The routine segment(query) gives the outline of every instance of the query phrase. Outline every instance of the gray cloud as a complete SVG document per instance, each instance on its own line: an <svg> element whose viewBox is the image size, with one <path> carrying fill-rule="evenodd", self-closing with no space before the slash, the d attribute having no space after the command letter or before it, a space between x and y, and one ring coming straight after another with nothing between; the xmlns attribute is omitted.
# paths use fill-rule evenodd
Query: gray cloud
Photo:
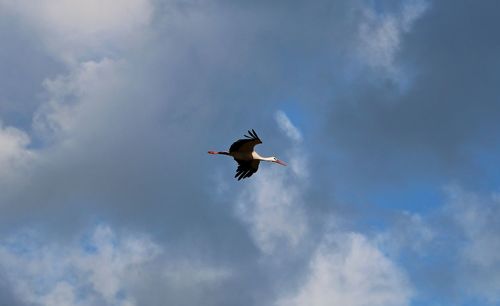
<svg viewBox="0 0 500 306"><path fill-rule="evenodd" d="M9 11L3 10L0 13L0 41L2 41L2 47L0 53L0 68L2 85L0 91L0 106L1 120L8 125L20 126L29 130L31 124L32 116L36 109L42 101L39 95L42 90L42 82L47 77L53 76L64 67L60 66L40 45L41 42L35 34L13 14L9 14Z"/></svg>
<svg viewBox="0 0 500 306"><path fill-rule="evenodd" d="M478 296L490 303L494 304L500 302L500 295L498 294L500 287L500 279L497 272L500 268L500 240L498 234L500 231L500 227L496 221L500 214L498 194L491 194L491 195L468 192L455 186L448 189L449 197L449 201L446 212L450 215L453 221L460 230L460 242L458 256L459 261L457 283L464 290L471 296Z"/></svg>
<svg viewBox="0 0 500 306"><path fill-rule="evenodd" d="M21 302L14 292L13 288L10 283L8 279L3 274L0 274L0 303L3 305L21 306L25 306L29 304L26 304Z"/></svg>
<svg viewBox="0 0 500 306"><path fill-rule="evenodd" d="M294 305L298 306L312 304L321 306L335 304L358 305L408 305L412 294L412 290L402 272L363 236L355 233L350 233L339 235L333 235L326 237L325 241L318 247L309 264L309 272L303 285L294 291L290 296L279 301L278 305Z"/></svg>
<svg viewBox="0 0 500 306"><path fill-rule="evenodd" d="M500 44L494 32L497 27L496 2L488 1L478 6L472 6L465 2L455 3L441 1L430 3L430 7L401 40L400 51L396 56L395 63L409 75L409 85L400 85L376 71L365 69L353 82L347 92L342 90L332 101L332 113L327 127L335 147L345 155L345 165L339 164L340 171L352 173L358 180L364 177L367 184L371 181L383 182L388 180L392 183L417 177L436 178L443 180L458 179L471 183L487 173L477 167L477 153L486 150L498 150L498 140L492 133L498 126L498 90L494 84L498 83L498 62L496 58ZM470 180L470 173L475 179Z"/></svg>
<svg viewBox="0 0 500 306"><path fill-rule="evenodd" d="M45 101L36 113L32 141L41 141L45 145L37 152L39 160L27 177L24 188L31 192L4 194L7 207L4 215L6 227L26 222L26 218L35 223L48 217L60 225L71 226L98 213L121 222L153 225L165 232L172 228L203 232L207 223L223 232L225 222L237 226L228 212L215 208L210 200L209 174L212 168L200 155L212 146L225 146L249 127L254 127L277 142L268 141L268 150L278 152L279 145L284 143L278 136L276 126L269 126L280 100L289 96L286 90L298 80L285 77L291 75L287 63L290 58L315 58L319 46L329 36L338 37L339 44L346 38L332 24L355 28L353 8L340 4L325 5L324 9L307 7L302 4L278 5L261 4L251 9L242 4L226 6L222 3L207 5L193 3L187 6L166 5L164 15L156 12L149 29L138 28L138 32L145 33L145 39L120 41L121 51L114 54L103 50L98 40L96 49L102 53L102 58L89 60L84 57L78 64L72 62L56 76L46 75L44 93ZM41 28L42 41L54 35L61 41L66 35L48 25ZM27 212L45 202L44 218ZM37 24L43 17L24 14L28 25ZM306 23L306 29L299 29L295 17L302 16ZM310 19L318 14L325 27L320 27ZM51 53L64 62L68 54L61 54ZM188 192L205 185L199 193ZM315 27L322 31L312 36ZM302 59L300 66L310 65ZM50 44L47 52L55 52ZM75 52L77 58L83 52L79 50ZM209 126L212 133L204 133ZM73 218L59 218L68 214ZM255 116L244 116L251 111ZM304 39L306 44L297 44ZM299 7L307 10L299 12Z"/></svg>
<svg viewBox="0 0 500 306"><path fill-rule="evenodd" d="M26 81L26 86L9 88L1 99L3 132L13 125L26 132L31 143L14 146L17 152L31 154L27 166L0 173L1 192L0 238L10 237L26 227L39 231L46 241L61 245L69 244L84 229L104 220L112 229L148 233L158 246L173 253L143 265L140 278L126 289L140 304L152 305L177 304L270 305L289 295L282 288L313 288L302 280L322 274L313 268L308 270L324 237L359 230L354 236L375 256L367 259L368 270L390 275L390 287L407 275L363 230L360 206L340 204L334 199L339 188L366 194L374 184L425 178L434 183L463 177L464 170L475 169L468 147L475 145L484 150L495 146L495 139L482 138L487 128L496 127L495 55L498 46L493 38L494 9L434 2L415 16L398 3L381 1L376 8L365 2L316 1L313 5L302 2L155 1L129 0L134 12L111 9L96 19L102 23L89 25L96 7L74 20L53 19L51 24L39 25L50 17L19 4L8 12L23 18L2 19L2 25L23 24L19 34L2 28L0 37L10 43L3 68L25 63L25 56L32 60L13 76ZM226 159L214 159L206 155L207 149L224 149L249 128L255 128L263 138L262 153L291 159L291 167L280 172L263 168L255 181L233 182L234 163ZM303 113L304 131L288 130L298 140L294 143L281 134L273 116L279 108L286 114L289 101L296 101ZM469 16L476 16L463 31L473 41L466 50L454 28ZM411 284L406 284L399 295L382 297L381 302L409 303ZM388 44L378 45L360 25L372 26L376 37L392 36ZM243 216L237 212L237 203L244 202L250 214ZM354 256L330 250L325 258ZM380 53L372 58L362 58L371 47ZM483 19L492 25L484 30L477 16ZM299 246L301 251L291 255L284 251ZM272 186L258 194L251 189ZM51 7L55 2L44 1L39 5ZM285 240L283 249L273 238ZM66 286L53 293L69 293ZM28 56L14 52L26 48ZM0 71L2 82L10 76ZM283 190L272 190L273 181ZM426 240L415 249L426 249ZM0 158L12 156L0 150ZM67 42L72 33L79 39ZM193 279L183 279L185 273L193 275ZM292 172L308 174L295 178ZM16 181L7 174L16 172ZM420 276L410 269L412 278ZM14 117L23 117L21 125ZM170 278L160 271L171 272Z"/></svg>

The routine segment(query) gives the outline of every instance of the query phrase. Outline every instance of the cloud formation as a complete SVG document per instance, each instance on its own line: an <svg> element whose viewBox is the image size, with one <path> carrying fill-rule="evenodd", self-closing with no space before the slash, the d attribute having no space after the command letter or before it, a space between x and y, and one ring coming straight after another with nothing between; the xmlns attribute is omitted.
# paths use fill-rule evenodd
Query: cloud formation
<svg viewBox="0 0 500 306"><path fill-rule="evenodd" d="M238 215L251 225L251 230L259 248L266 254L272 254L278 249L293 249L299 247L303 239L307 236L308 226L308 221L304 211L302 195L307 184L304 178L307 171L305 167L299 168L292 166L291 171L273 164L268 164L263 162L259 171L259 175L241 194L238 200ZM294 141L292 151L287 156L295 162L298 158L302 162L308 162L298 156L298 146L300 146L301 136L300 132L283 112L279 110L276 114L276 122L290 140Z"/></svg>
<svg viewBox="0 0 500 306"><path fill-rule="evenodd" d="M446 212L449 213L452 219L461 231L463 238L459 247L459 270L457 278L460 287L466 290L469 295L474 296L479 296L493 304L500 302L500 296L498 293L500 289L500 278L497 273L500 268L500 238L498 235L500 228L496 221L500 214L498 194L485 195L468 192L457 186L453 186L448 189L449 201Z"/></svg>
<svg viewBox="0 0 500 306"><path fill-rule="evenodd" d="M396 79L400 79L399 70L395 63L396 56L401 47L401 40L404 34L411 31L414 22L423 15L429 4L425 1L416 0L418 1L408 1L402 2L401 7L395 12L377 12L376 8L368 6L363 8L364 20L359 26L359 42L358 51L361 61L374 68L380 68Z"/></svg>
<svg viewBox="0 0 500 306"><path fill-rule="evenodd" d="M112 0L100 1L61 1L45 0L32 3L5 0L1 1L2 8L22 19L29 25L34 28L42 38L44 45L58 60L62 60L70 64L77 64L81 59L98 56L105 54L112 55L126 46L128 42L138 37L137 32L146 27L151 20L153 11L152 3L147 0L128 0L118 3Z"/></svg>
<svg viewBox="0 0 500 306"><path fill-rule="evenodd" d="M358 306L367 305L409 305L412 294L412 290L404 274L392 261L382 254L378 248L371 243L362 235L354 233L341 233L327 236L324 241L315 252L309 265L309 271L304 283L292 297L280 300L276 305L291 305L295 306L310 305L315 305L319 306L337 304Z"/></svg>
<svg viewBox="0 0 500 306"><path fill-rule="evenodd" d="M488 0L475 5L453 1L276 1L120 1L41 1L34 3L0 0L0 121L0 255L0 304L19 305L302 305L323 305L331 300L346 305L407 305L434 302L452 305L469 302L498 304L497 196L493 195L500 181L494 165L498 164L498 119L497 2ZM251 127L263 137L262 155L275 155L290 163L286 168L266 163L248 182L233 182L234 162L229 159L208 159L206 149L224 148ZM442 191L442 186L456 181L460 188Z"/></svg>
<svg viewBox="0 0 500 306"><path fill-rule="evenodd" d="M0 121L0 167L3 169L1 177L16 176L16 172L20 169L27 167L29 162L35 157L33 152L32 152L27 148L30 143L30 138L25 132L14 127L8 126L4 127Z"/></svg>
<svg viewBox="0 0 500 306"><path fill-rule="evenodd" d="M108 226L97 226L88 239L68 245L58 245L38 239L34 233L21 233L5 241L1 246L0 255L2 267L13 284L15 292L26 304L45 305L135 305L135 301L125 294L124 289L143 268L146 263L158 256L161 248L146 237L117 237Z"/></svg>

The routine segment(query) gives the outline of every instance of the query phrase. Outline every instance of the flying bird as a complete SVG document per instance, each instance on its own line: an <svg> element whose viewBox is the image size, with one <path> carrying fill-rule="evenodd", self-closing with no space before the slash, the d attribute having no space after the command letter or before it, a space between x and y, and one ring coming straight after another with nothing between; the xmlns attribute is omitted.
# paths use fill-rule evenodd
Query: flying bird
<svg viewBox="0 0 500 306"><path fill-rule="evenodd" d="M230 152L208 151L209 154L219 154L232 156L238 164L235 177L239 180L252 176L258 169L260 161L273 162L285 166L287 164L273 156L271 157L263 157L254 151L254 147L262 142L254 130L248 131L248 135L243 135L247 138L239 139L230 146L229 151Z"/></svg>

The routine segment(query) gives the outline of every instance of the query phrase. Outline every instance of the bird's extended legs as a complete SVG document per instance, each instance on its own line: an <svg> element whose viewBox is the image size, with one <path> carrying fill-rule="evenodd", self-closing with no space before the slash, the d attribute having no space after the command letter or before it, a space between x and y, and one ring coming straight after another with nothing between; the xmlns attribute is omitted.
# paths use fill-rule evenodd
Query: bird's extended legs
<svg viewBox="0 0 500 306"><path fill-rule="evenodd" d="M223 152L213 151L208 151L208 154L218 154L227 155L231 155L227 152Z"/></svg>

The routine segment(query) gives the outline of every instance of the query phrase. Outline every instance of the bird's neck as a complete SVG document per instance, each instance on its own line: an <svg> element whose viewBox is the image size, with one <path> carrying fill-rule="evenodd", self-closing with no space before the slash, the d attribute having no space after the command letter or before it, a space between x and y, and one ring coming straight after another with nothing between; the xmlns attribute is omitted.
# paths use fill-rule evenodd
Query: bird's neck
<svg viewBox="0 0 500 306"><path fill-rule="evenodd" d="M256 152L252 153L254 154L256 160L257 159L262 161L266 161L270 162L273 161L273 157L265 157L261 156Z"/></svg>

